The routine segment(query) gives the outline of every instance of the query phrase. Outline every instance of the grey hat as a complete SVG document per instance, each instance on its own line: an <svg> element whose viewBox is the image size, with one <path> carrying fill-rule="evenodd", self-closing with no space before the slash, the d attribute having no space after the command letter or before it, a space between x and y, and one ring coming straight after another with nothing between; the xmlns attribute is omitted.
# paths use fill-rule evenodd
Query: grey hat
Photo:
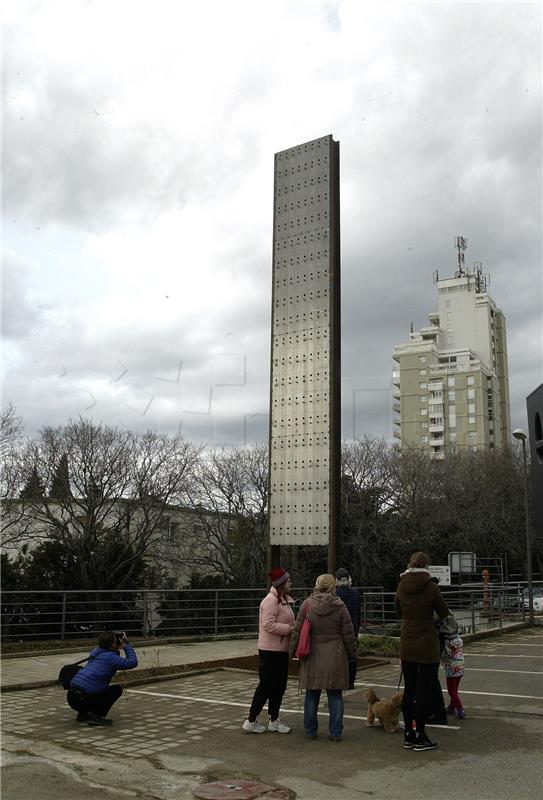
<svg viewBox="0 0 543 800"><path fill-rule="evenodd" d="M339 568L336 572L335 576L337 581L344 579L348 579L350 576L348 571L344 568Z"/></svg>

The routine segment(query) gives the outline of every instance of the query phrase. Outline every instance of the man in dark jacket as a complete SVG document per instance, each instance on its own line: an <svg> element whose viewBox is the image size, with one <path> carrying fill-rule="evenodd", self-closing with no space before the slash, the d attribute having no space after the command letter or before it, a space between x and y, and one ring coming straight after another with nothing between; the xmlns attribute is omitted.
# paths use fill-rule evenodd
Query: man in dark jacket
<svg viewBox="0 0 543 800"><path fill-rule="evenodd" d="M112 720L107 718L107 714L112 706L122 694L122 687L118 685L110 686L110 682L118 669L126 670L136 668L138 661L134 650L128 643L126 633L118 634L112 631L104 631L99 638L98 647L92 650L86 665L76 675L72 680L67 695L67 702L77 713L77 722L87 722L89 726L112 725ZM119 656L119 648L124 649L125 657Z"/></svg>
<svg viewBox="0 0 543 800"><path fill-rule="evenodd" d="M356 640L358 637L360 626L360 594L357 588L352 587L352 581L351 577L346 569L341 568L336 571L336 595L345 603L351 619ZM349 662L349 689L353 689L356 677L357 663L355 659Z"/></svg>

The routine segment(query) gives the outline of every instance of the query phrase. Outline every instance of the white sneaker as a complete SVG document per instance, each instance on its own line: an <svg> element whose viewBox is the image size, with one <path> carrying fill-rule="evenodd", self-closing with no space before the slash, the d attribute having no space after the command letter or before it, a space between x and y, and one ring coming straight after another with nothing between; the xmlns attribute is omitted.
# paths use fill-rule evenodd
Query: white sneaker
<svg viewBox="0 0 543 800"><path fill-rule="evenodd" d="M267 730L271 732L277 732L287 734L291 732L291 728L277 719L277 720L269 722Z"/></svg>
<svg viewBox="0 0 543 800"><path fill-rule="evenodd" d="M242 725L242 730L246 733L256 733L258 734L266 732L266 726L262 725L256 719L254 722L250 722L247 718Z"/></svg>

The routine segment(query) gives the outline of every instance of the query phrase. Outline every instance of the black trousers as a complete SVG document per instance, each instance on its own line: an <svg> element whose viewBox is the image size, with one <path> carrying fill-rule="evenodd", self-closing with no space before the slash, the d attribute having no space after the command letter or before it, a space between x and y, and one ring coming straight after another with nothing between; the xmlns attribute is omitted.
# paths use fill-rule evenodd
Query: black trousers
<svg viewBox="0 0 543 800"><path fill-rule="evenodd" d="M255 691L249 714L249 720L254 721L268 700L268 711L270 718L275 721L278 717L280 706L286 689L288 677L288 653L271 651L259 650L260 663L259 672L259 683Z"/></svg>
<svg viewBox="0 0 543 800"><path fill-rule="evenodd" d="M403 698L402 709L406 732L412 730L412 724L414 717L416 721L416 727L417 733L424 733L425 724L431 705L432 690L438 678L439 663L426 664L401 660L405 686Z"/></svg>
<svg viewBox="0 0 543 800"><path fill-rule="evenodd" d="M69 688L67 695L67 701L71 708L83 714L94 714L102 717L106 717L110 709L122 694L122 687L118 685L113 685L100 692L90 694L76 688Z"/></svg>
<svg viewBox="0 0 543 800"><path fill-rule="evenodd" d="M358 661L354 660L349 662L349 688L354 688L356 678L357 670L357 662Z"/></svg>

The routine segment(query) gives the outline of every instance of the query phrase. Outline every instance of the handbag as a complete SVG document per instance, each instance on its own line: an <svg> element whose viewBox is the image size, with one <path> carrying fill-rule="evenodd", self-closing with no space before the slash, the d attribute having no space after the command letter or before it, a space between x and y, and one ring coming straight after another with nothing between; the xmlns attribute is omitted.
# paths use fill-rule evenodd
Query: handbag
<svg viewBox="0 0 543 800"><path fill-rule="evenodd" d="M72 680L83 667L78 666L84 662L92 659L93 658L88 656L78 661L64 666L60 670L58 677L58 683L66 690L70 689L70 684Z"/></svg>
<svg viewBox="0 0 543 800"><path fill-rule="evenodd" d="M311 649L311 632L312 626L309 617L309 611L306 612L301 628L297 647L295 653L295 657L301 661L305 660L310 655Z"/></svg>

